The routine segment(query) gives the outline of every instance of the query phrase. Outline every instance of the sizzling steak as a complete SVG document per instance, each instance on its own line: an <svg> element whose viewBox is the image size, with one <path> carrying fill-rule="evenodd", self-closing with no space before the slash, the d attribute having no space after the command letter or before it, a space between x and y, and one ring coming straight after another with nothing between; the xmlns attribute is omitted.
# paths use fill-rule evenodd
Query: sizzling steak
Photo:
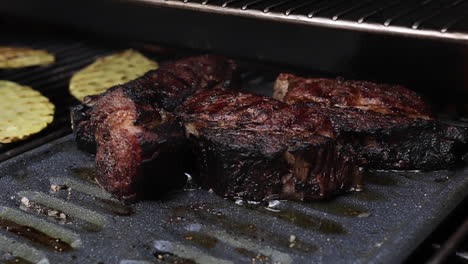
<svg viewBox="0 0 468 264"><path fill-rule="evenodd" d="M152 104L156 104L163 109L167 111L173 111L175 107L183 103L185 99L196 91L202 89L228 89L240 87L240 81L238 68L234 61L225 58L220 56L210 55L194 57L184 59L165 65L158 69L150 71L143 76L120 87L125 90L130 89L144 89L153 90ZM96 96L91 96L85 97L83 103L73 108L71 112L71 117L73 130L76 136L76 140L79 148L92 153L96 151L96 144L94 138L94 133L95 125L90 122L90 114L95 104L106 93Z"/></svg>
<svg viewBox="0 0 468 264"><path fill-rule="evenodd" d="M82 148L91 152L96 151L97 179L103 187L124 200L133 200L150 193L157 194L183 184L186 179L184 172L190 162L187 158L189 154L183 129L177 118L170 112L194 92L201 89L227 89L237 85L237 68L233 61L221 57L208 55L181 60L149 72L140 78L125 84L116 86L111 88L99 96L87 97L82 105L75 107L72 111L72 123L78 145Z"/></svg>
<svg viewBox="0 0 468 264"><path fill-rule="evenodd" d="M326 117L332 122L334 130L334 136L341 144L350 146L356 152L361 166L374 169L433 170L452 168L461 161L462 156L466 151L468 139L468 128L445 124L433 120L427 106L412 92L400 86L383 86L366 82L359 82L321 79L306 79L288 74L281 74L276 83L274 93L276 97L296 106L309 109L310 115L321 115ZM391 89L390 93L384 89Z"/></svg>
<svg viewBox="0 0 468 264"><path fill-rule="evenodd" d="M320 116L303 115L300 108L290 106L274 99L247 93L231 91L205 90L197 93L188 99L177 111L185 126L186 132L191 141L198 160L200 175L196 178L203 187L212 189L218 194L224 197L253 200L278 199L289 199L303 201L327 198L335 194L360 187L360 175L352 155L332 139L321 136L317 133L333 133L329 120Z"/></svg>
<svg viewBox="0 0 468 264"><path fill-rule="evenodd" d="M343 145L350 147L357 154L359 165L367 168L380 169L415 170L434 170L451 168L461 161L462 155L466 152L467 134L466 128L446 125L433 120L416 119L372 113L358 109L330 107L325 107L312 103L296 106L307 108L310 115L321 115L329 118L335 131L334 138Z"/></svg>
<svg viewBox="0 0 468 264"><path fill-rule="evenodd" d="M278 77L275 84L274 93L274 98L281 100L289 104L293 104L303 102L315 102L325 106L350 107L371 111L379 113L425 119L432 119L433 116L428 105L416 93L401 86L395 86L362 81L347 81L340 79L324 79L304 78L290 74L281 73Z"/></svg>
<svg viewBox="0 0 468 264"><path fill-rule="evenodd" d="M149 194L159 194L166 190L182 186L186 180L184 173L184 153L186 153L185 137L178 121L175 116L159 107L153 103L151 89L146 91L126 89L122 86L118 86L109 90L95 103L95 107L90 112L92 122L95 126L95 140L97 144L96 161L97 179L101 186L124 200L133 200Z"/></svg>

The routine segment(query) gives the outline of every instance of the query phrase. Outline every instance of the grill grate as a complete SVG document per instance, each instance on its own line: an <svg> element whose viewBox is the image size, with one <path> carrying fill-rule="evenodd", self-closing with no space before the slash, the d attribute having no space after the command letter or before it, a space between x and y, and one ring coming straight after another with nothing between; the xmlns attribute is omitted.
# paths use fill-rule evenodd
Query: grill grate
<svg viewBox="0 0 468 264"><path fill-rule="evenodd" d="M23 152L70 133L69 107L78 104L78 101L69 94L68 87L69 81L73 73L94 61L96 58L110 54L120 49L112 48L95 43L78 41L74 39L36 39L32 38L29 40L10 42L0 41L0 45L22 46L41 49L45 49L56 56L56 62L50 65L44 66L15 69L0 70L0 80L7 80L30 86L39 91L54 103L56 110L53 123L48 128L24 141L21 141L9 144L0 144L0 161L8 159ZM17 39L17 37L12 37L9 39Z"/></svg>
<svg viewBox="0 0 468 264"><path fill-rule="evenodd" d="M159 5L199 10L203 11L276 20L294 23L310 24L314 25L386 33L410 35L464 41L468 41L468 0L420 0L406 1L396 0L392 1L372 0L347 1L343 0L326 1L322 0L303 1L291 0L166 0L140 0L138 1Z"/></svg>

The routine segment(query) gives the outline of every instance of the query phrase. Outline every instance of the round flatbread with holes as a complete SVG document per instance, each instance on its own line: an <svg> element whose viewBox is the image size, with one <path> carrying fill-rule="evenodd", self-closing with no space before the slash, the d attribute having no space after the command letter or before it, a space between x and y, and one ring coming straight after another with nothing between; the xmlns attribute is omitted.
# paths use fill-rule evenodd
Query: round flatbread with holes
<svg viewBox="0 0 468 264"><path fill-rule="evenodd" d="M71 79L69 88L72 95L80 101L83 101L84 97L90 95L96 95L105 91L109 88L116 85L125 83L141 76L150 70L158 68L158 63L147 58L135 50L129 49L115 54L97 59L95 62L76 73Z"/></svg>
<svg viewBox="0 0 468 264"><path fill-rule="evenodd" d="M16 47L0 46L0 69L17 68L32 66L42 65L46 65L54 63L55 59L54 55L44 50L38 50L30 48L22 47Z"/></svg>
<svg viewBox="0 0 468 264"><path fill-rule="evenodd" d="M55 108L48 98L44 96L39 92L28 86L24 86L10 81L0 80L0 143L10 143L16 141L22 140L34 134L39 132L48 126L53 121Z"/></svg>

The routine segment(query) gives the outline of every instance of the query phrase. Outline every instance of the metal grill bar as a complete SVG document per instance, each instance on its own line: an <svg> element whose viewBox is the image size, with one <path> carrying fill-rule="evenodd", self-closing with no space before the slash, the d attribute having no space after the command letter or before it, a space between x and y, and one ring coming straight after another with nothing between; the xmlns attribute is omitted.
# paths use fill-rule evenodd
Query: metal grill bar
<svg viewBox="0 0 468 264"><path fill-rule="evenodd" d="M409 16L400 18L399 25L407 25L414 29L419 29L418 25L425 21L442 13L454 3L454 0L449 0L447 1L434 1L428 2L422 5Z"/></svg>
<svg viewBox="0 0 468 264"><path fill-rule="evenodd" d="M255 0L250 2L246 4L244 4L241 8L242 10L246 10L250 7L256 4L267 1L268 0Z"/></svg>
<svg viewBox="0 0 468 264"><path fill-rule="evenodd" d="M427 15L426 15L415 22L413 23L412 28L415 29L419 28L421 24L438 15L451 8L455 7L464 1L465 0L457 0L448 5L440 7Z"/></svg>
<svg viewBox="0 0 468 264"><path fill-rule="evenodd" d="M99 57L104 56L116 51L117 49L104 48L97 45L81 41L62 39L57 40L53 39L43 40L42 37L32 41L25 39L23 42L21 37L16 37L12 34L11 39L19 39L18 41L12 42L0 42L0 45L4 45L30 47L40 49L45 49L54 54L56 58L56 62L51 65L16 69L0 70L0 79L10 80L21 84L28 85L39 91L49 98L55 104L56 108L54 121L50 126L40 133L24 141L8 144L0 144L0 161L8 159L23 152L65 135L71 132L69 124L69 107L78 103L68 92L68 83L73 73L89 64Z"/></svg>
<svg viewBox="0 0 468 264"><path fill-rule="evenodd" d="M281 6L294 1L295 0L283 0L285 1L281 1L277 3L270 5L264 8L263 11L264 13L268 13L271 9Z"/></svg>
<svg viewBox="0 0 468 264"><path fill-rule="evenodd" d="M318 2L325 1L323 0L316 0L314 1L309 1L302 4L300 4L294 7L292 7L288 9L284 12L285 15L289 15L301 9L311 5Z"/></svg>
<svg viewBox="0 0 468 264"><path fill-rule="evenodd" d="M395 6L401 3L402 2L401 0L399 1L392 2L388 4L378 8L374 10L359 17L360 18L356 21L359 23L363 23L366 19L379 13L387 9Z"/></svg>
<svg viewBox="0 0 468 264"><path fill-rule="evenodd" d="M39 80L49 80L55 77L55 75L67 72L72 68L76 67L76 63L81 61L90 57L96 57L96 50L78 50L74 49L70 51L70 55L73 53L76 55L72 56L67 56L68 54L59 54L57 55L65 58L55 65L50 65L54 67L46 67L42 68L36 73L32 74L28 72L11 76L8 76L8 78L16 80L20 80L24 83L31 83L36 82ZM79 55L76 56L77 51Z"/></svg>
<svg viewBox="0 0 468 264"><path fill-rule="evenodd" d="M463 25L468 18L463 11L456 9L462 6L467 0L423 0L403 1L399 0L393 1L365 0L353 1L335 0L331 1L315 0L310 1L278 0L273 1L261 0L225 0L221 1L215 0L204 0L201 4L194 0L137 0L139 1L165 7L171 7L241 16L317 26L322 26L372 32L411 35L419 37L428 37L438 39L447 39L464 42L468 42L468 29Z"/></svg>
<svg viewBox="0 0 468 264"><path fill-rule="evenodd" d="M389 25L397 19L401 18L416 11L420 8L432 1L433 0L427 0L416 6L415 7L408 9L405 11L389 18L385 20L385 21L383 24L388 27Z"/></svg>
<svg viewBox="0 0 468 264"><path fill-rule="evenodd" d="M348 8L344 10L340 11L333 16L332 18L333 20L337 20L342 16L358 9L362 7L366 6L374 1L375 0L369 0L361 3Z"/></svg>
<svg viewBox="0 0 468 264"><path fill-rule="evenodd" d="M325 3L327 3L327 4L320 6L307 14L307 17L312 18L319 13L336 7L342 4L348 2L345 0L340 0L338 1L333 2L335 3L328 4L329 1Z"/></svg>
<svg viewBox="0 0 468 264"><path fill-rule="evenodd" d="M43 75L47 73L49 69L48 67L37 67L32 69L20 70L21 69L16 70L15 69L16 73L11 74L10 70L0 72L0 77L3 78L18 79L26 77L32 75ZM70 55L74 53L82 47L83 43L77 43L69 47L65 46L60 49L56 50L51 47L45 48L56 55L67 57L67 55ZM50 66L56 67L66 65L68 60L65 58L65 62L59 61ZM24 44L22 45L13 45L16 46L25 46ZM36 47L34 44L30 46Z"/></svg>
<svg viewBox="0 0 468 264"><path fill-rule="evenodd" d="M459 23L463 21L467 21L466 20L468 12L468 11L466 8L464 12L463 12L451 21L443 26L441 30L442 33L448 32L450 28L452 28ZM461 2L464 3L468 3L465 1Z"/></svg>

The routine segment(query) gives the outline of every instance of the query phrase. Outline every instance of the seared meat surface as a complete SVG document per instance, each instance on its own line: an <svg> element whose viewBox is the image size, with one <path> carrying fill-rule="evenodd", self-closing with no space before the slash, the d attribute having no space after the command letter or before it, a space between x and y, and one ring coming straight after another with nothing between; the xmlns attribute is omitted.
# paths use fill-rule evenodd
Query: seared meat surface
<svg viewBox="0 0 468 264"><path fill-rule="evenodd" d="M79 148L90 153L96 153L96 144L94 136L94 127L90 122L91 117L90 113L93 108L95 104L101 96L97 95L98 96L89 96L85 97L82 104L76 106L71 109L71 121L72 129L75 135L75 139Z"/></svg>
<svg viewBox="0 0 468 264"><path fill-rule="evenodd" d="M281 100L289 104L305 102L315 102L326 106L347 107L351 107L385 114L403 116L414 118L427 119L432 119L433 116L428 105L414 92L402 86L394 85L378 84L370 82L360 81L347 81L339 79L304 78L290 74L281 73L278 77L275 84L274 93L274 98Z"/></svg>
<svg viewBox="0 0 468 264"><path fill-rule="evenodd" d="M125 90L141 89L152 90L151 104L155 104L163 109L167 111L173 111L175 107L183 103L188 96L201 89L226 89L237 88L241 85L237 66L235 62L221 56L209 55L194 57L184 59L165 65L158 69L150 71L143 76L120 87ZM94 107L95 103L102 97L106 95L106 93L96 96L89 96L85 98L83 103L71 109L71 114L72 126L76 137L77 143L79 148L92 153L96 152L96 143L94 140L94 133L95 125L90 122L90 113Z"/></svg>
<svg viewBox="0 0 468 264"><path fill-rule="evenodd" d="M157 70L151 71L140 78L125 84L112 87L104 93L98 96L87 97L82 105L75 107L72 111L72 123L78 145L82 149L96 153L97 180L107 190L124 200L140 199L142 195L160 194L184 183L186 179L184 173L189 168L185 165L189 164L187 146L183 128L177 118L170 112L198 89L228 89L238 85L237 65L232 61L218 56L207 55L185 59L164 66Z"/></svg>
<svg viewBox="0 0 468 264"><path fill-rule="evenodd" d="M332 139L321 136L317 133L333 133L331 125L327 118L320 116L303 115L300 108L290 106L274 99L247 93L232 91L206 90L197 93L176 110L185 125L187 136L191 139L198 161L200 173L196 180L205 188L210 188L223 197L249 199L247 200L287 199L303 201L327 198L331 196L360 186L360 175L353 157L346 149L339 145Z"/></svg>
<svg viewBox="0 0 468 264"><path fill-rule="evenodd" d="M349 146L357 154L360 166L376 169L419 170L434 170L451 168L457 165L466 151L468 131L465 127L444 124L432 119L427 106L412 92L400 86L385 86L364 82L345 81L321 79L306 79L288 74L283 74L278 77L274 93L276 97L290 104L309 109L310 115L321 115L328 118L332 123L334 133L333 138L337 139L339 143Z"/></svg>
<svg viewBox="0 0 468 264"><path fill-rule="evenodd" d="M98 183L109 191L124 200L135 200L143 195L160 194L166 190L183 186L186 180L184 173L184 154L186 150L185 137L178 121L175 116L154 104L151 99L152 91L137 91L118 86L109 90L98 100L90 113L92 122L95 126L95 140L97 144L96 163Z"/></svg>
<svg viewBox="0 0 468 264"><path fill-rule="evenodd" d="M96 154L97 180L107 190L124 200L132 200L160 195L185 183L185 173L196 167L192 176L203 186L224 197L253 200L288 199L303 201L328 198L339 193L360 188L361 176L357 166L379 169L416 169L431 170L448 168L457 164L465 152L468 141L468 129L434 120L429 109L419 96L400 86L384 86L366 82L302 78L281 74L275 86L274 96L281 100L234 90L239 86L238 68L233 61L217 56L200 56L177 61L150 72L131 82L113 87L100 95L85 98L84 103L72 109L72 124L79 147Z"/></svg>
<svg viewBox="0 0 468 264"><path fill-rule="evenodd" d="M325 107L313 103L297 105L297 107L307 108L310 115L321 115L329 118L335 131L334 137L341 144L349 147L356 153L360 166L373 169L418 170L435 170L451 168L458 164L466 150L467 137L468 133L466 128L446 125L433 120L416 119L372 113L358 109L330 107Z"/></svg>

